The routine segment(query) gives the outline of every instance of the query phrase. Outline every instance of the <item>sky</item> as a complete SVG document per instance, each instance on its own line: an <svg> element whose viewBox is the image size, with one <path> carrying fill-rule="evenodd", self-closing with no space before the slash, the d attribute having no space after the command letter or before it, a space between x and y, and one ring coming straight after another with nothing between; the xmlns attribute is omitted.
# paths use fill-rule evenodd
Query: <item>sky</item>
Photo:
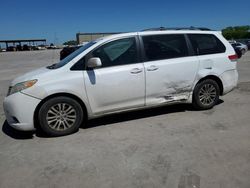
<svg viewBox="0 0 250 188"><path fill-rule="evenodd" d="M138 31L149 28L162 26L167 27L190 27L188 26L204 27L219 30L228 26L246 25L250 25L250 0L242 0L238 1L234 0L193 0L176 0L174 1L160 0L149 1L145 0L128 0L124 1L114 0L91 0L87 1L81 0L24 0L0 0L0 40L15 39L46 38L49 43L62 43L69 40L76 40L76 32L119 32Z"/></svg>

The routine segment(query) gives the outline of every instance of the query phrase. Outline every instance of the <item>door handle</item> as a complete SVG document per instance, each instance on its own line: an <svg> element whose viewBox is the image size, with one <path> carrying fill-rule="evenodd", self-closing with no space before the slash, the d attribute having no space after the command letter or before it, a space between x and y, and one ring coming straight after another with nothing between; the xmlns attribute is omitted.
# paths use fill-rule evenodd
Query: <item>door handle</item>
<svg viewBox="0 0 250 188"><path fill-rule="evenodd" d="M132 74L137 74L143 71L141 70L143 69L138 68L135 68L130 71Z"/></svg>
<svg viewBox="0 0 250 188"><path fill-rule="evenodd" d="M158 69L158 67L154 65L152 65L146 69L148 70L146 71L154 71Z"/></svg>

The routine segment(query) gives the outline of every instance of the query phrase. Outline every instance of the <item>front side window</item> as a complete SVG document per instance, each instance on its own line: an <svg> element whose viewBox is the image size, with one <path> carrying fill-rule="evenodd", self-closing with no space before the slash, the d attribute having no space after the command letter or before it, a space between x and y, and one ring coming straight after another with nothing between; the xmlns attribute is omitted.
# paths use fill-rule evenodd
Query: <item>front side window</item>
<svg viewBox="0 0 250 188"><path fill-rule="evenodd" d="M146 58L148 62L149 61L160 60L165 59L176 58L188 56L188 50L186 42L184 35L178 34L170 34L166 35L160 35L144 36L142 37L144 45Z"/></svg>
<svg viewBox="0 0 250 188"><path fill-rule="evenodd" d="M102 63L102 67L107 67L119 65L130 64L136 63L138 62L137 53L136 41L134 37L133 38L129 38L121 39L107 43L92 52L92 57L98 57L100 58Z"/></svg>
<svg viewBox="0 0 250 188"><path fill-rule="evenodd" d="M226 49L222 42L215 36L211 34L189 34L188 36L197 55L215 54L218 53L224 53Z"/></svg>

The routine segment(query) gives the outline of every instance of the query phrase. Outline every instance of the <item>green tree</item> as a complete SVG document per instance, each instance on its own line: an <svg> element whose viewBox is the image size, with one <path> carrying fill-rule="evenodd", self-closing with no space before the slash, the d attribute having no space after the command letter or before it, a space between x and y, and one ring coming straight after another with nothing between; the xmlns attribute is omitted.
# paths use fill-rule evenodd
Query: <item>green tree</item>
<svg viewBox="0 0 250 188"><path fill-rule="evenodd" d="M225 38L229 40L234 39L243 39L250 38L250 26L248 25L246 26L242 26L228 27L222 30L222 33Z"/></svg>
<svg viewBox="0 0 250 188"><path fill-rule="evenodd" d="M71 41L64 42L63 45L77 45L77 41L73 40L69 40Z"/></svg>

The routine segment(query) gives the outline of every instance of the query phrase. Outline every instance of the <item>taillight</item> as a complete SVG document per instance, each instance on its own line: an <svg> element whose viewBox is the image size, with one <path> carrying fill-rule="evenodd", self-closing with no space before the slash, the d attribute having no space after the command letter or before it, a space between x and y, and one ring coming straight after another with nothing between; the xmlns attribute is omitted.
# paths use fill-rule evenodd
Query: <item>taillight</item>
<svg viewBox="0 0 250 188"><path fill-rule="evenodd" d="M232 61L236 61L238 58L237 54L233 54L235 55L229 55L228 58Z"/></svg>

